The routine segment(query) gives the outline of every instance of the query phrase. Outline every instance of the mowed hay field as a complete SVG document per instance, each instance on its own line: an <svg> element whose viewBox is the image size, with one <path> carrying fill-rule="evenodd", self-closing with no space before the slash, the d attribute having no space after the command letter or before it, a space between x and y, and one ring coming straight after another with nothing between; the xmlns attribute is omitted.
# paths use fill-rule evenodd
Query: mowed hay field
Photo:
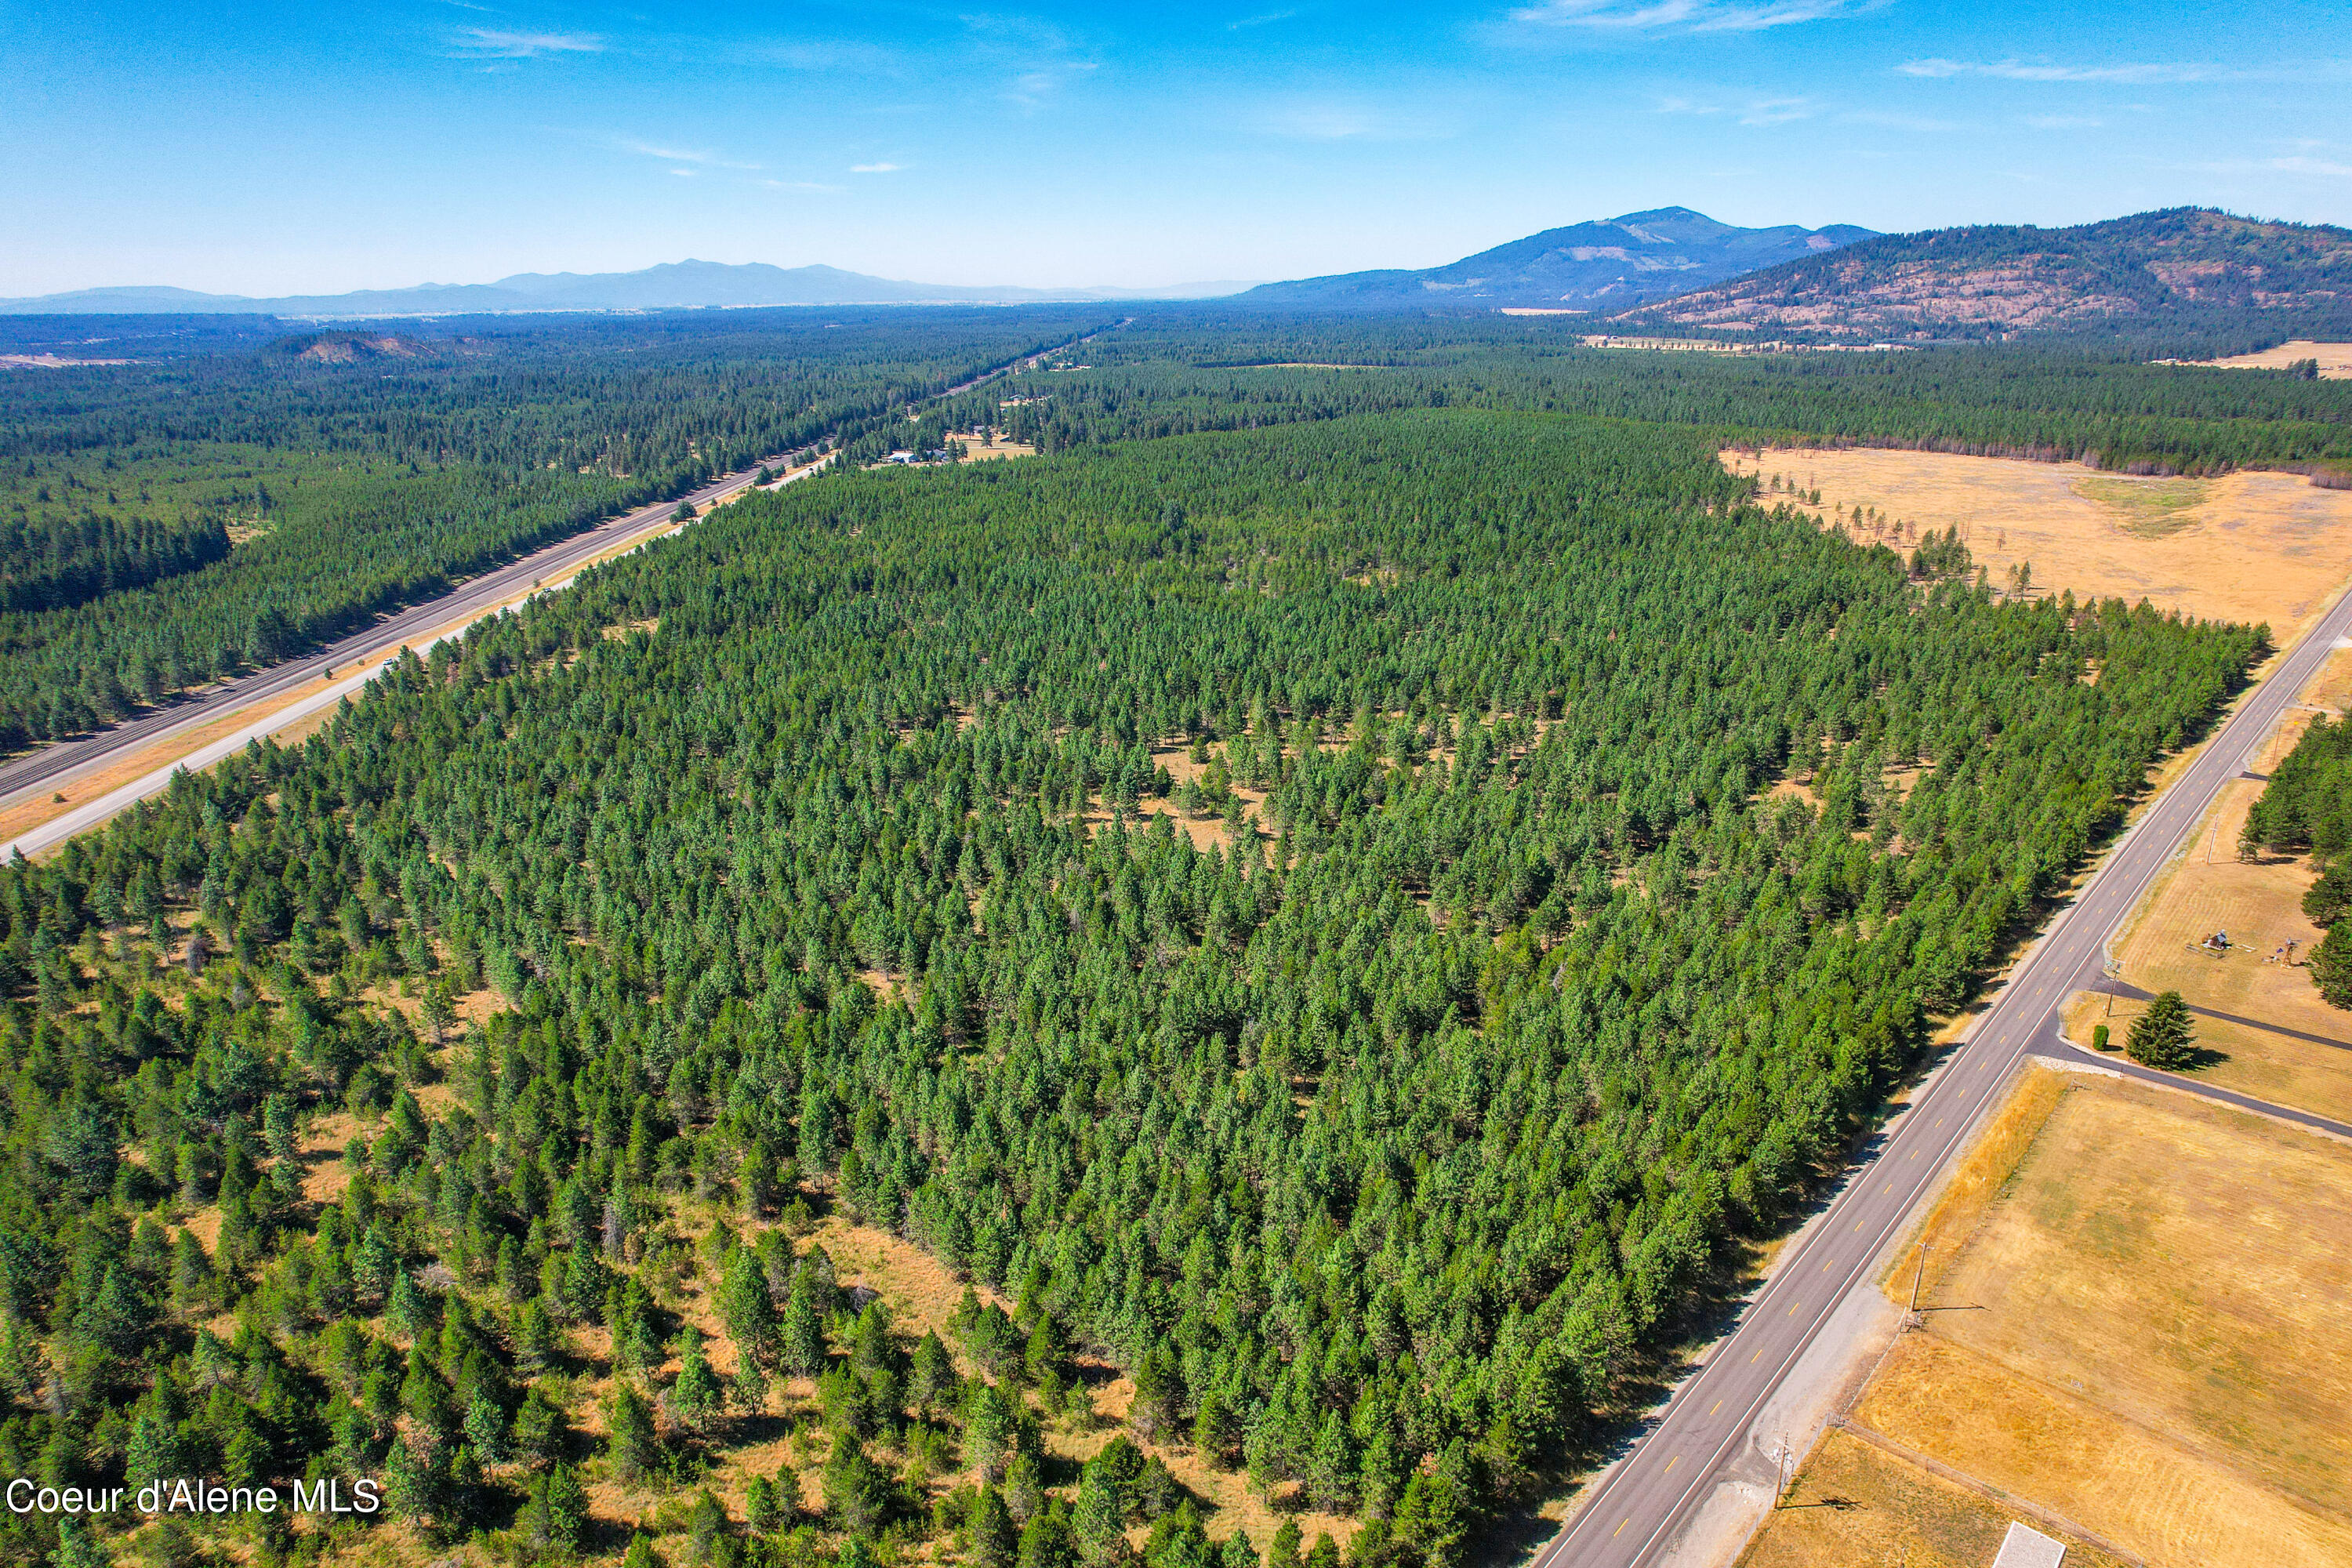
<svg viewBox="0 0 2352 1568"><path fill-rule="evenodd" d="M2301 900L2315 878L2306 857L2268 857L2242 863L2235 848L2248 812L2265 786L2260 779L2241 778L2228 784L2184 851L2115 946L2126 981L2149 993L2177 988L2191 1005L2352 1044L2352 1013L2325 1004L2302 963L2323 932L2302 913ZM2203 1016L2194 1019L2200 1045L2226 1058L2199 1069L2197 1077L2273 1101L2352 1121L2352 1051ZM2254 754L2249 771L2266 774L2292 750L2318 709L2352 710L2352 648L2336 652L2305 694L2307 709L2290 712ZM2077 998L2068 1012L2068 1035L2087 1046L2094 1025L2107 1023L2118 1046L2145 1004L2085 995ZM2199 949L2206 935L2225 931L2232 946L2220 955ZM2296 943L2296 963L2268 962L2290 940Z"/></svg>
<svg viewBox="0 0 2352 1568"><path fill-rule="evenodd" d="M1859 1425L1999 1491L2027 1500L2149 1563L2237 1568L2352 1562L2352 1146L2149 1086L2087 1077L2073 1079L1957 1257L1923 1298L1926 1328L1902 1340L1856 1408Z"/></svg>
<svg viewBox="0 0 2352 1568"><path fill-rule="evenodd" d="M1773 1513L1740 1561L1740 1568L1877 1568L1881 1564L1919 1568L1983 1568L1993 1561L2015 1512L1979 1492L1943 1479L1849 1431L1832 1429L1814 1450L1785 1508ZM2067 1543L2067 1568L2123 1568L2124 1561L2035 1523Z"/></svg>
<svg viewBox="0 0 2352 1568"><path fill-rule="evenodd" d="M1769 488L1775 475L1791 487L1822 493L1816 517L1843 516L1854 538L1907 551L1928 531L1956 526L1996 588L2018 563L2031 563L2031 592L2072 591L2077 598L2117 596L2199 617L2268 624L2281 647L2323 611L2352 574L2352 491L2319 489L2296 474L2246 470L2210 479L2139 478L2098 472L2081 466L1885 449L1732 448L1722 453L1727 468L1762 478L1764 502L1796 500ZM1882 523L1851 524L1855 506L1878 512Z"/></svg>
<svg viewBox="0 0 2352 1568"><path fill-rule="evenodd" d="M2296 362L2310 359L2316 360L2320 376L2325 379L2352 379L2352 342L2320 342L2305 340L2295 340L2266 350L2208 362L2195 362L2220 368L2283 369Z"/></svg>

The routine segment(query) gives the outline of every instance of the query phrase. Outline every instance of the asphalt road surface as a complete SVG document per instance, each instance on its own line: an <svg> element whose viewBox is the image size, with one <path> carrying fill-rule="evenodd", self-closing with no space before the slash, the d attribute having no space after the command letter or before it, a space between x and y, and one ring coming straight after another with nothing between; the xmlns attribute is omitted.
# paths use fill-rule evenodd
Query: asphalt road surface
<svg viewBox="0 0 2352 1568"><path fill-rule="evenodd" d="M1582 1509L1538 1556L1536 1568L1634 1568L1660 1558L1751 1441L1772 1468L1767 1435L1751 1431L1773 1394L1852 1291L1873 1289L1885 1252L1989 1106L1998 1101L2021 1056L2066 1050L2056 1037L2060 1011L2072 993L2096 984L2104 974L2103 944L2139 900L2178 847L2352 626L2352 594L2347 594L2252 692L2187 770L2118 840L2076 897L2026 953L1963 1043L1935 1071L1914 1103L1874 1141L1811 1232L1743 1310L1735 1329L1685 1381ZM2330 1129L2338 1124L2214 1090L2210 1096ZM2091 1057L2103 1067L2163 1079L2105 1058Z"/></svg>
<svg viewBox="0 0 2352 1568"><path fill-rule="evenodd" d="M583 563L669 516L681 502L704 503L730 496L751 483L755 468L731 473L686 495L601 523L454 587L447 593L383 618L316 652L209 688L121 723L79 737L52 743L0 765L0 806L96 767L112 757L299 688L326 672L460 617L476 616L530 589L536 582L565 575ZM1041 353L994 366L939 396L968 390ZM1047 354L1092 339L1090 334L1043 352ZM782 457L763 459L772 469L782 467Z"/></svg>

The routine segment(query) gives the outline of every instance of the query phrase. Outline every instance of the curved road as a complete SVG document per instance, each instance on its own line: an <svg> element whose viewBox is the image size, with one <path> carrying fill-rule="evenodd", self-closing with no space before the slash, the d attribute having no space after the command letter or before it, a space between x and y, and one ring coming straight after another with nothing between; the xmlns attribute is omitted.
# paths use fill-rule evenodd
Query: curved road
<svg viewBox="0 0 2352 1568"><path fill-rule="evenodd" d="M457 585L440 596L409 606L312 653L223 683L107 729L45 746L0 764L0 807L92 768L111 757L299 688L333 668L345 666L454 620L480 615L548 578L565 575L588 560L665 520L682 502L698 504L725 499L750 485L758 467L782 468L785 459L778 455L748 470L732 472L687 494L597 524ZM933 396L932 401L961 393L1015 368L1115 329L1109 327L1004 362Z"/></svg>
<svg viewBox="0 0 2352 1568"><path fill-rule="evenodd" d="M2069 996L2103 977L2103 945L2341 638L2352 630L2352 594L2347 594L2245 699L2184 773L2116 843L2075 899L2029 949L1967 1037L1923 1085L1913 1104L1882 1132L1807 1236L1742 1311L1738 1323L1678 1388L1582 1508L1537 1556L1534 1568L1636 1568L1661 1557L1752 1442L1766 1471L1777 1467L1755 1426L1781 1384L1853 1291L1873 1289L1884 1256L1987 1109L1998 1100L2021 1057L2039 1052L2093 1061L2105 1068L2197 1089L2209 1096L2336 1131L2352 1129L2072 1049L2056 1037L2060 1012Z"/></svg>

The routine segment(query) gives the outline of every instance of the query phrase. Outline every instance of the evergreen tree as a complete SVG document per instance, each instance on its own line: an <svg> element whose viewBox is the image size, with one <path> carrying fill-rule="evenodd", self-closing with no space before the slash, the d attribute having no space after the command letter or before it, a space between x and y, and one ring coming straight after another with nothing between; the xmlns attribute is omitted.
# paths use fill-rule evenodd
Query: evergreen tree
<svg viewBox="0 0 2352 1568"><path fill-rule="evenodd" d="M651 1410L644 1397L626 1382L617 1382L605 1404L606 1436L605 1449L614 1478L625 1483L636 1483L651 1474L658 1459L658 1444Z"/></svg>
<svg viewBox="0 0 2352 1568"><path fill-rule="evenodd" d="M2168 1071L2182 1071L2194 1066L2197 1058L2191 1016L2179 992L2169 990L2157 994L2145 1013L2132 1023L2126 1037L2126 1054L2140 1065Z"/></svg>

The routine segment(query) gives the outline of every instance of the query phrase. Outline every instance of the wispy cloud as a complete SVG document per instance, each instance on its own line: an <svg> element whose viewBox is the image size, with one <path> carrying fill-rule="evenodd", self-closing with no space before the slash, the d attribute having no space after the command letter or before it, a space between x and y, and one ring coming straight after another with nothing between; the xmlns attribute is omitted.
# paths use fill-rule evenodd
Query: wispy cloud
<svg viewBox="0 0 2352 1568"><path fill-rule="evenodd" d="M1735 114L1739 124L1753 126L1774 126L1813 118L1820 112L1818 104L1807 97L1751 98L1738 105L1706 101L1685 97L1668 97L1659 100L1658 112L1706 116Z"/></svg>
<svg viewBox="0 0 2352 1568"><path fill-rule="evenodd" d="M602 36L591 34L519 31L483 27L466 27L450 38L452 51L467 58L513 59L563 54L604 52L607 45Z"/></svg>
<svg viewBox="0 0 2352 1568"><path fill-rule="evenodd" d="M1847 17L1880 8L1890 0L1544 0L1539 4L1515 8L1509 15L1514 21L1545 26L1642 31L1672 29L1694 32L1757 31L1782 26Z"/></svg>
<svg viewBox="0 0 2352 1568"><path fill-rule="evenodd" d="M1754 100L1739 114L1739 124L1754 126L1773 126L1812 118L1816 110L1811 100L1801 96Z"/></svg>
<svg viewBox="0 0 2352 1568"><path fill-rule="evenodd" d="M738 171L757 171L761 164L728 160L712 152L684 148L623 138L614 140L613 144L617 150L647 157L673 164L683 164ZM674 174L691 172L673 169Z"/></svg>
<svg viewBox="0 0 2352 1568"><path fill-rule="evenodd" d="M851 165L849 173L860 174L878 174L900 172L905 165L888 162L876 162Z"/></svg>
<svg viewBox="0 0 2352 1568"><path fill-rule="evenodd" d="M1300 12L1294 8L1260 14L1231 21L1227 25L1228 30L1236 31L1269 25L1296 17Z"/></svg>
<svg viewBox="0 0 2352 1568"><path fill-rule="evenodd" d="M2217 67L2195 62L2147 62L2092 66L2011 58L1994 62L1970 62L1937 58L1908 61L1895 68L1908 76L1933 79L1975 76L2019 81L2142 84L2198 82L2216 79L2229 74Z"/></svg>
<svg viewBox="0 0 2352 1568"><path fill-rule="evenodd" d="M1967 128L1962 122L1880 110L1850 110L1838 116L1845 122L1932 134L1952 133Z"/></svg>

